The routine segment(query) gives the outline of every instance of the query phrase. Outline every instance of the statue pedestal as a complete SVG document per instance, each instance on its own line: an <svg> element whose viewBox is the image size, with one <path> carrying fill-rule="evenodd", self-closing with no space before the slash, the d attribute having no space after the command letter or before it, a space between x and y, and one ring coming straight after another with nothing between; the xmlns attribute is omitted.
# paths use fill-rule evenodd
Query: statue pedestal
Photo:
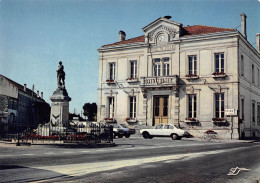
<svg viewBox="0 0 260 183"><path fill-rule="evenodd" d="M66 89L57 89L50 98L51 102L52 100L51 107L51 112L50 119L51 129L49 129L53 132L63 132L68 128L69 124L69 101L71 101L71 98L69 97L67 92Z"/></svg>

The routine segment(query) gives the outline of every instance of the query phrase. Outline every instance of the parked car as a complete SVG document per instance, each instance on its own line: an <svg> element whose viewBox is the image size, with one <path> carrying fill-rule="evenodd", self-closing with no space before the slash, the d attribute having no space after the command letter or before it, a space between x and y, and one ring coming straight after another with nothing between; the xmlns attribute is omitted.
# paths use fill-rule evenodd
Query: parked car
<svg viewBox="0 0 260 183"><path fill-rule="evenodd" d="M135 134L135 129L133 128L131 128L124 124L120 124L122 127L127 128L130 130L128 132L131 134Z"/></svg>
<svg viewBox="0 0 260 183"><path fill-rule="evenodd" d="M152 139L154 137L170 137L174 140L179 139L177 140L181 140L181 138L189 134L185 131L181 129L180 129L174 125L170 124L159 124L153 129L141 129L140 132L146 140L148 138Z"/></svg>
<svg viewBox="0 0 260 183"><path fill-rule="evenodd" d="M113 134L115 139L115 137L122 138L124 136L127 138L129 138L131 134L130 135L129 128L126 128L119 124L111 124L109 125L113 126Z"/></svg>

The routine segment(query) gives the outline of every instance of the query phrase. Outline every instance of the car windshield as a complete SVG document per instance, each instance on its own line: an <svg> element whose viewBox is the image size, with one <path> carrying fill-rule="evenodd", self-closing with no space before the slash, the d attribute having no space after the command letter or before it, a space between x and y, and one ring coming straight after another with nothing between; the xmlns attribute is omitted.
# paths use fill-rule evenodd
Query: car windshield
<svg viewBox="0 0 260 183"><path fill-rule="evenodd" d="M174 128L181 129L175 125L172 126L176 127Z"/></svg>
<svg viewBox="0 0 260 183"><path fill-rule="evenodd" d="M127 128L129 128L124 124L120 124L122 127Z"/></svg>

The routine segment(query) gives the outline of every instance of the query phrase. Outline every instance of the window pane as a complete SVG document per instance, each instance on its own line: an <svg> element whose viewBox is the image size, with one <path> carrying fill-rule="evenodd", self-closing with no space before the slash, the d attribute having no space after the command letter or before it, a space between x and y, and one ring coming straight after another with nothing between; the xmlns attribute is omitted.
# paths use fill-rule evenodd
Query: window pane
<svg viewBox="0 0 260 183"><path fill-rule="evenodd" d="M163 64L163 76L168 76L169 74L169 64Z"/></svg>
<svg viewBox="0 0 260 183"><path fill-rule="evenodd" d="M110 74L109 78L110 80L114 80L115 78L115 63L111 63L109 64L110 70Z"/></svg>
<svg viewBox="0 0 260 183"><path fill-rule="evenodd" d="M115 117L114 116L114 98L113 97L109 97L109 112L108 110L109 114L108 117L111 118Z"/></svg>
<svg viewBox="0 0 260 183"><path fill-rule="evenodd" d="M221 72L225 73L224 72L224 58L222 59L221 57Z"/></svg>
<svg viewBox="0 0 260 183"><path fill-rule="evenodd" d="M191 118L192 118L192 95L188 95L188 107L189 105L188 110L188 115L189 113L188 117Z"/></svg>
<svg viewBox="0 0 260 183"><path fill-rule="evenodd" d="M134 74L134 78L137 78L137 62L135 62L135 69L134 67L135 71Z"/></svg>
<svg viewBox="0 0 260 183"><path fill-rule="evenodd" d="M194 95L194 115L193 115L195 119L196 117L197 110L196 107L196 103L197 103L196 99L196 95Z"/></svg>
<svg viewBox="0 0 260 183"><path fill-rule="evenodd" d="M131 118L135 118L136 116L136 97L130 97L130 116Z"/></svg>
<svg viewBox="0 0 260 183"><path fill-rule="evenodd" d="M221 118L225 117L224 116L224 93L221 93Z"/></svg>
<svg viewBox="0 0 260 183"><path fill-rule="evenodd" d="M192 65L192 57L190 55L189 60L189 75L193 74L192 73L192 69L193 71L192 67L193 63Z"/></svg>
<svg viewBox="0 0 260 183"><path fill-rule="evenodd" d="M130 62L131 66L130 77L132 78L136 78L137 74L137 61L132 61Z"/></svg>
<svg viewBox="0 0 260 183"><path fill-rule="evenodd" d="M130 97L130 117L133 117L133 97Z"/></svg>
<svg viewBox="0 0 260 183"><path fill-rule="evenodd" d="M194 70L193 74L197 74L197 59L195 55L194 57Z"/></svg>
<svg viewBox="0 0 260 183"><path fill-rule="evenodd" d="M157 65L154 65L154 76L157 76Z"/></svg>
<svg viewBox="0 0 260 183"><path fill-rule="evenodd" d="M217 92L215 95L215 114L216 116L214 117L219 118L220 116L219 111L220 113L219 104L219 95Z"/></svg>
<svg viewBox="0 0 260 183"><path fill-rule="evenodd" d="M215 62L216 68L215 72L219 72L219 55L217 53L215 56Z"/></svg>

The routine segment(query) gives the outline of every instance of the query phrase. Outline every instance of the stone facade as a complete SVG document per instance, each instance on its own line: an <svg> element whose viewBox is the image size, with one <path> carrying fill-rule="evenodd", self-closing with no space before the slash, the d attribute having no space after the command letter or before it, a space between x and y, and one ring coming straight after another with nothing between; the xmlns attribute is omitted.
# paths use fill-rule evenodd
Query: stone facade
<svg viewBox="0 0 260 183"><path fill-rule="evenodd" d="M223 138L237 139L244 137L260 136L260 118L260 83L259 79L260 55L238 30L205 26L192 26L184 27L180 24L165 17L156 20L143 28L144 36L126 40L103 46L99 50L98 112L97 117L98 121L106 121L124 123L131 125L144 125L153 126L160 123L168 123L177 125L186 129L195 136L201 136L207 130L214 130ZM233 109L238 110L238 115L232 118L225 115L225 109ZM245 100L242 109L241 99ZM255 72L252 77L252 68ZM243 59L243 64L241 67L241 59ZM252 121L254 113L255 122ZM251 112L254 107L255 113ZM241 72L243 67L243 76Z"/></svg>
<svg viewBox="0 0 260 183"><path fill-rule="evenodd" d="M37 127L39 123L44 121L39 121L37 118L37 111L35 111L34 106L37 103L46 103L43 99L31 90L26 87L26 85L23 86L19 84L4 76L0 75L0 115L1 121L1 134L4 128L5 133L11 133L21 131L23 131L28 128L33 129Z"/></svg>

